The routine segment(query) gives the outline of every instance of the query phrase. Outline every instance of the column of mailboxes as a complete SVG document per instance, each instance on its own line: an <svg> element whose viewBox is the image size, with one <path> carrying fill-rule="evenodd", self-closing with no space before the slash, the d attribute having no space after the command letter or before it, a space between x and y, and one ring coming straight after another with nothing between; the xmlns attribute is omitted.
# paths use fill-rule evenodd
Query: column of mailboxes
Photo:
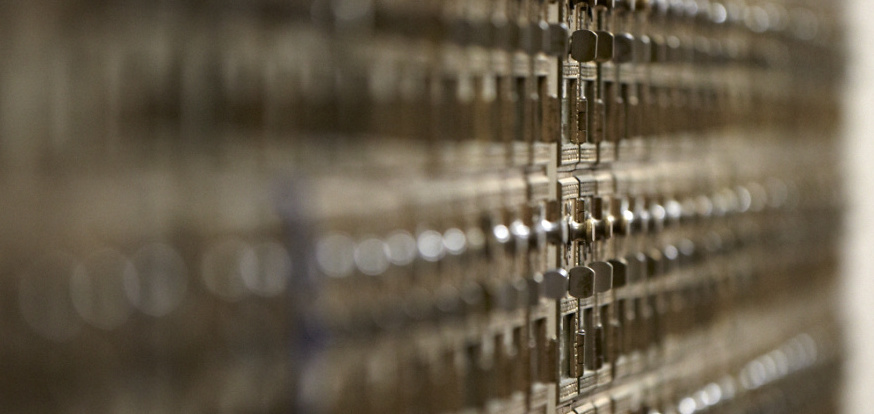
<svg viewBox="0 0 874 414"><path fill-rule="evenodd" d="M720 355L725 338L733 333L714 323L737 312L761 290L792 289L799 295L809 294L807 283L784 279L787 251L760 243L770 233L780 233L798 222L774 220L787 198L784 184L735 183L731 176L697 164L648 164L625 170L581 172L559 180L561 202L552 201L545 174L484 174L473 182L469 176L416 183L430 191L414 205L347 218L370 224L358 225L359 234L330 233L319 242L319 264L330 276L324 297L331 331L337 333L333 370L322 373L334 377L338 407L379 412L415 407L415 411L440 412L468 409L527 411L573 406L632 378L645 379L654 369L661 374L685 362L688 387L699 386L694 376L721 372L748 357L740 351L761 352L783 337L754 332L744 337L746 348L734 348L735 354ZM408 212L407 225L378 238L386 222L396 222L401 211ZM789 239L806 252L819 233ZM659 404L670 404L677 395L670 389L658 389ZM758 250L770 251L784 261L768 267L773 261L752 254ZM771 312L760 299L755 301L755 312ZM803 324L792 322L786 332L805 329ZM336 268L338 260L356 267Z"/></svg>
<svg viewBox="0 0 874 414"><path fill-rule="evenodd" d="M726 44L738 49L746 47L742 39L732 33L740 31L735 25L719 25L709 10L703 7L691 13L684 3L653 2L600 1L596 2L569 2L560 4L560 14L570 32L568 56L562 59L562 86L564 127L561 163L587 162L638 159L645 155L647 144L641 138L674 133L680 131L690 132L723 125L727 117L717 100L724 97L725 90L719 87L729 79L720 79L710 73L715 64L727 59L719 45ZM708 49L700 44L715 46Z"/></svg>
<svg viewBox="0 0 874 414"><path fill-rule="evenodd" d="M567 283L567 297L561 296L559 329L560 359L559 403L569 401L610 383L613 378L631 375L641 372L645 365L656 363L656 349L666 335L677 332L684 322L681 314L669 314L665 302L666 289L663 273L671 275L682 254L691 255L695 245L688 239L683 239L685 247L677 243L661 246L656 236L678 223L680 211L676 200L668 199L667 208L659 204L661 197L671 197L651 190L640 193L617 192L612 172L587 172L561 180L562 197L568 216L569 245L564 249L562 263L564 270L547 272L544 276L551 283ZM681 253L677 246L684 247L686 251Z"/></svg>
<svg viewBox="0 0 874 414"><path fill-rule="evenodd" d="M719 3L691 7L683 2L646 1L530 2L451 2L442 13L433 4L415 12L388 1L375 11L376 30L373 44L362 41L372 34L366 31L357 38L347 38L345 31L338 34L337 49L326 63L336 59L340 75L367 77L373 97L359 85L334 98L336 108L305 100L298 106L302 112L323 111L297 119L302 130L322 128L360 133L370 131L397 137L422 137L436 143L503 142L513 151L508 156L519 166L531 161L532 143L561 142L560 159L563 164L609 162L624 153L624 160L641 158L648 144L641 138L723 126L751 107L735 100L750 99L747 81L760 58L750 43L752 33L743 25L743 11L730 13ZM345 55L354 52L356 43L362 43L359 58L372 67L363 75L360 66L346 61ZM385 76L393 73L398 77L397 86ZM347 115L331 117L339 109Z"/></svg>
<svg viewBox="0 0 874 414"><path fill-rule="evenodd" d="M567 29L557 21L558 2L527 1L471 1L425 2L384 1L374 2L371 19L357 25L342 21L336 22L337 27L353 26L326 37L331 48L312 51L338 67L338 77L348 77L353 85L334 97L327 90L310 103L305 93L299 104L298 128L303 131L342 131L354 135L370 133L396 138L416 138L441 147L484 152L503 164L526 165L534 160L532 143L558 140L560 110L556 93L558 60L566 54L569 39ZM314 67L315 74L305 74L305 86L332 82ZM504 146L476 145L501 142Z"/></svg>
<svg viewBox="0 0 874 414"><path fill-rule="evenodd" d="M640 389L651 389L648 406L676 407L676 384L640 374L690 355L711 351L692 332L709 326L740 299L752 300L752 267L769 262L760 256L777 245L755 246L765 235L785 233L789 226L760 211L781 199L781 184L741 183L730 169L708 169L709 163L730 164L744 156L711 157L707 140L686 140L686 151L669 138L755 120L751 103L765 101L749 84L755 60L750 44L756 35L744 21L744 13L718 3L650 1L586 1L582 2L461 3L459 20L450 22L452 45L438 47L437 67L418 75L429 82L423 94L441 93L421 102L429 116L411 113L411 118L425 121L420 131L437 142L471 139L508 143L509 157L478 168L463 164L479 157L436 165L436 177L418 177L394 189L419 202L413 206L389 208L354 222L360 235L333 235L322 240L326 258L352 254L361 274L331 281L336 318L348 325L336 330L357 332L358 341L340 341L335 353L337 409L375 412L480 410L520 412L558 408L584 410L589 397L601 413L621 404L600 395L612 385L640 375ZM384 266L366 267L368 249L388 249L387 278L368 277ZM559 142L557 165L543 164L532 141ZM426 19L403 25L412 34L441 36ZM385 235L384 243L367 235L385 233L380 224L405 220L403 230ZM456 91L473 92L473 101L456 102ZM557 85L550 85L550 63L560 68ZM533 163L530 167L495 171L489 168ZM561 109L549 88L559 86ZM731 366L735 360L716 354L717 361ZM603 169L613 161L634 163ZM467 69L471 78L454 78ZM759 348L769 344L746 338ZM470 173L452 175L453 167ZM353 239L365 240L350 248Z"/></svg>
<svg viewBox="0 0 874 414"><path fill-rule="evenodd" d="M501 171L431 180L421 180L407 188L396 187L392 190L417 194L412 205L395 206L366 215L331 221L342 229L345 219L363 220L370 225L357 226L358 235L331 231L316 244L320 267L329 274L323 310L337 345L328 357L332 371L320 373L339 381L331 386L338 398L332 410L352 409L373 412L449 412L469 408L511 409L525 411L531 382L548 383L554 374L554 351L550 351L549 305L540 306L538 293L529 289L532 269L545 267L545 235L533 233L533 218L541 215L549 195L546 173L526 175ZM334 268L343 255L354 255L355 270ZM407 213L405 226L386 232L384 222L397 223L402 212ZM368 257L381 257L385 249L388 261L372 268L365 265ZM545 387L536 387L546 403Z"/></svg>

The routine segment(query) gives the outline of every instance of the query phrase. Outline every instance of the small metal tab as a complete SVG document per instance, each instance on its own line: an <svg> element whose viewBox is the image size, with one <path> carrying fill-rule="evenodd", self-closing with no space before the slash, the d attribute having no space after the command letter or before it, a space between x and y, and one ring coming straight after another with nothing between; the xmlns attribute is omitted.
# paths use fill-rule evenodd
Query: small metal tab
<svg viewBox="0 0 874 414"><path fill-rule="evenodd" d="M520 28L521 36L520 35L521 48L528 53L533 54L540 52L546 43L544 38L548 35L549 25L542 20Z"/></svg>
<svg viewBox="0 0 874 414"><path fill-rule="evenodd" d="M594 281L595 292L600 293L605 292L611 289L613 285L613 267L607 262L594 262L589 265L595 271L595 283Z"/></svg>
<svg viewBox="0 0 874 414"><path fill-rule="evenodd" d="M542 39L543 43L543 49L546 54L553 56L561 56L568 53L569 39L567 26L563 24L557 24L553 23L548 25Z"/></svg>
<svg viewBox="0 0 874 414"><path fill-rule="evenodd" d="M540 285L540 292L543 297L554 299L562 299L568 292L568 272L563 269L552 269L543 273Z"/></svg>
<svg viewBox="0 0 874 414"><path fill-rule="evenodd" d="M646 272L646 259L645 255L641 253L638 253L627 256L626 260L627 264L626 277L627 284L633 284L644 280Z"/></svg>
<svg viewBox="0 0 874 414"><path fill-rule="evenodd" d="M569 273L569 286L568 290L570 295L576 298L582 299L590 297L594 294L595 272L593 269L585 266L579 266L571 269Z"/></svg>
<svg viewBox="0 0 874 414"><path fill-rule="evenodd" d="M627 281L627 265L623 259L612 259L607 261L613 267L613 287L621 287L626 285Z"/></svg>
<svg viewBox="0 0 874 414"><path fill-rule="evenodd" d="M597 44L595 61L601 63L610 61L614 55L614 35L607 31L596 31L597 39Z"/></svg>
<svg viewBox="0 0 874 414"><path fill-rule="evenodd" d="M634 37L628 33L621 33L616 35L614 41L614 52L613 61L617 63L624 63L631 62L635 55L635 45L636 45Z"/></svg>
<svg viewBox="0 0 874 414"><path fill-rule="evenodd" d="M570 39L570 54L573 59L579 62L590 62L595 60L597 56L597 49L599 45L598 36L595 32L588 30L578 30L573 32Z"/></svg>

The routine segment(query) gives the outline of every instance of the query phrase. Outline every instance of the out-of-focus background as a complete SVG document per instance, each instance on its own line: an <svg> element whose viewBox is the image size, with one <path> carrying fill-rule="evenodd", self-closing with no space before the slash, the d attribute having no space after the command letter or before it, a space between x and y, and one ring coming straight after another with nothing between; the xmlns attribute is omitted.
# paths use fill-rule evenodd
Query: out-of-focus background
<svg viewBox="0 0 874 414"><path fill-rule="evenodd" d="M874 163L874 141L871 136L874 129L874 35L874 2L866 0L849 0L846 6L848 72L845 97L845 155L846 191L848 202L845 272L844 284L845 294L844 308L846 315L849 355L846 365L847 378L845 382L847 413L868 413L874 406L874 313L871 306L874 301L874 280L871 276L874 268Z"/></svg>
<svg viewBox="0 0 874 414"><path fill-rule="evenodd" d="M0 280L0 333L0 355L26 355L30 358L0 358L0 372L25 372L20 376L0 376L0 397L14 396L31 410L53 412L63 405L71 412L99 407L108 412L173 412L183 406L190 411L264 411L287 404L289 386L286 278L306 250L284 245L282 219L277 212L273 179L289 168L287 159L275 156L283 149L284 112L307 113L306 105L282 101L289 91L261 86L251 80L266 79L283 86L284 66L303 67L301 78L331 77L318 69L331 63L313 61L301 66L288 51L307 47L318 57L321 44L306 37L309 32L280 31L273 37L253 34L274 10L252 17L230 6L227 15L203 13L196 2L161 2L167 10L120 2L81 2L81 6L60 7L60 1L47 1L26 7L0 1L0 73L7 81L0 90L0 133L6 138L0 156L0 185L0 222L12 230L0 235L0 268L14 269L17 279ZM844 170L846 203L842 296L847 350L844 413L869 413L874 402L874 173L874 1L848 0L835 4L844 11L847 41L833 47L846 49L843 159L821 171ZM111 392L80 399L72 387L45 387L46 379ZM210 25L220 25L226 37L211 37ZM113 21L98 13L82 13L90 7L115 16ZM337 239L334 248L350 250L346 239ZM79 134L89 140L73 143L65 138ZM0 412L16 409L0 399ZM270 57L269 66L258 60L261 53ZM275 113L257 105L268 100ZM240 98L226 106L225 94ZM389 265L384 259L372 266L381 269ZM70 20L88 14L88 22ZM364 246L382 245L367 238Z"/></svg>

